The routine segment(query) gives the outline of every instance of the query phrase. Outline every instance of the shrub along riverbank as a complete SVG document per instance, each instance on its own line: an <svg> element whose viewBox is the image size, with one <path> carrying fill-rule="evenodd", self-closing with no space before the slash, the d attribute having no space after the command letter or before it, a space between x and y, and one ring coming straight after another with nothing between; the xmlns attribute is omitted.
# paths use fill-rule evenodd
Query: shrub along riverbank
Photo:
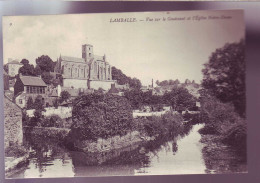
<svg viewBox="0 0 260 183"><path fill-rule="evenodd" d="M124 97L107 94L97 94L93 94L81 96L75 99L72 114L72 124L70 133L66 139L66 143L69 148L76 149L78 148L85 151L90 150L91 152L96 151L110 150L114 147L118 148L122 145L122 148L126 146L132 145L132 143L154 140L159 137L169 135L178 134L182 132L184 128L182 114L174 114L170 112L165 114L160 117L156 116L152 116L144 118L139 118L133 119L131 103Z"/></svg>
<svg viewBox="0 0 260 183"><path fill-rule="evenodd" d="M201 100L202 105L201 108L201 114L202 118L206 125L199 131L202 135L201 141L206 144L203 150L207 160L208 155L208 159L215 159L211 156L215 156L213 152L224 152L228 144L228 148L242 161L246 162L246 154L247 148L246 141L247 131L246 124L246 120L239 115L235 110L232 104L227 103L223 103L212 97L206 97ZM217 157L220 159L231 159L224 156L222 157Z"/></svg>

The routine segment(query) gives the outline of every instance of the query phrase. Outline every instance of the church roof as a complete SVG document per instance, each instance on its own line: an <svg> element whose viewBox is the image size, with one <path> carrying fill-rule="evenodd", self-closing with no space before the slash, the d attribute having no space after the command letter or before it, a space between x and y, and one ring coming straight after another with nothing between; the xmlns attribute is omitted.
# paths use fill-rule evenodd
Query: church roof
<svg viewBox="0 0 260 183"><path fill-rule="evenodd" d="M47 86L43 80L39 77L27 76L21 76L20 78L22 82L24 85L35 86Z"/></svg>
<svg viewBox="0 0 260 183"><path fill-rule="evenodd" d="M81 58L66 56L61 56L61 60L65 61L76 62L85 62L85 59Z"/></svg>

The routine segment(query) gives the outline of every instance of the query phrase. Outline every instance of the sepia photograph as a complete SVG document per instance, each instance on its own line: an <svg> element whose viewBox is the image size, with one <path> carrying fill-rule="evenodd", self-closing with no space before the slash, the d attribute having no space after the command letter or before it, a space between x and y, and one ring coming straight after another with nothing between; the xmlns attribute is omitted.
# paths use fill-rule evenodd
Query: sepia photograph
<svg viewBox="0 0 260 183"><path fill-rule="evenodd" d="M9 179L26 178L83 177L203 174L220 174L247 173L247 141L245 63L245 27L243 10L206 10L202 11L185 11L75 14L24 16L2 16L3 33L4 133L5 177Z"/></svg>

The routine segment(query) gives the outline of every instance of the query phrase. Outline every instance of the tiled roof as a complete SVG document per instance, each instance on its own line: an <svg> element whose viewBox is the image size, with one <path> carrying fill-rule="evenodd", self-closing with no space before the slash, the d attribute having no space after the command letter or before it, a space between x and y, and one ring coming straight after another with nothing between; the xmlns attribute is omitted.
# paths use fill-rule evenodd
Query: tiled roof
<svg viewBox="0 0 260 183"><path fill-rule="evenodd" d="M78 62L85 62L85 59L81 58L73 57L65 56L61 56L61 60L65 61Z"/></svg>
<svg viewBox="0 0 260 183"><path fill-rule="evenodd" d="M23 65L23 64L16 60L14 60L10 62L7 63L10 64L14 64Z"/></svg>
<svg viewBox="0 0 260 183"><path fill-rule="evenodd" d="M39 77L27 76L21 76L20 78L22 82L24 85L35 86L47 86L43 80Z"/></svg>

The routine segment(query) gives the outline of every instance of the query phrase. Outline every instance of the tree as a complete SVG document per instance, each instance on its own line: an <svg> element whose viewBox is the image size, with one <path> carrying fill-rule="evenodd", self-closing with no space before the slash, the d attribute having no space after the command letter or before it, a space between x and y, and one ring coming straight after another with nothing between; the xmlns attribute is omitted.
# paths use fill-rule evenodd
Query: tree
<svg viewBox="0 0 260 183"><path fill-rule="evenodd" d="M191 84L191 81L188 79L186 79L185 82L185 84Z"/></svg>
<svg viewBox="0 0 260 183"><path fill-rule="evenodd" d="M29 97L27 101L27 107L26 105L27 111L29 109L33 109L34 107L34 105L32 97Z"/></svg>
<svg viewBox="0 0 260 183"><path fill-rule="evenodd" d="M140 80L136 78L132 78L125 75L121 70L116 68L117 67L112 67L112 78L113 80L117 80L118 84L123 85L123 84L127 84L128 83L131 88L137 88L135 89L141 88L141 84Z"/></svg>
<svg viewBox="0 0 260 183"><path fill-rule="evenodd" d="M143 92L142 91L137 89L132 89L134 90L128 90L124 92L124 96L129 100L131 105L133 109L139 109L143 104L143 95L142 97L143 93L142 95Z"/></svg>
<svg viewBox="0 0 260 183"><path fill-rule="evenodd" d="M71 96L69 92L67 91L62 91L61 94L60 99L62 104L63 101L67 102L67 101Z"/></svg>
<svg viewBox="0 0 260 183"><path fill-rule="evenodd" d="M4 72L5 70L7 74L8 72L8 64L4 64Z"/></svg>
<svg viewBox="0 0 260 183"><path fill-rule="evenodd" d="M195 99L194 98L189 92L186 88L180 87L174 87L171 92L167 93L164 94L164 99L165 103L167 103L171 105L173 109L178 111L180 112L186 110L191 107L193 107L195 103Z"/></svg>
<svg viewBox="0 0 260 183"><path fill-rule="evenodd" d="M42 72L53 72L54 70L54 65L55 65L51 58L50 57L46 55L43 55L41 56L36 59L36 63L39 67Z"/></svg>
<svg viewBox="0 0 260 183"><path fill-rule="evenodd" d="M106 95L98 94L90 94L81 96L75 99L73 106L72 114L72 118L73 122L70 135L71 135L72 139L85 140L91 139L95 140L98 138L106 138L117 135L125 135L128 131L132 129L132 110L129 101L125 98L120 96L114 95L104 94Z"/></svg>
<svg viewBox="0 0 260 183"><path fill-rule="evenodd" d="M37 65L36 64L35 71L35 75L38 76L42 74L42 72L39 66Z"/></svg>
<svg viewBox="0 0 260 183"><path fill-rule="evenodd" d="M56 98L53 102L53 106L57 109L59 104L59 100Z"/></svg>
<svg viewBox="0 0 260 183"><path fill-rule="evenodd" d="M43 72L41 75L42 79L47 85L52 84L53 78L53 76L48 72Z"/></svg>
<svg viewBox="0 0 260 183"><path fill-rule="evenodd" d="M29 63L30 62L26 59L22 59L20 63L22 63L24 65L28 65Z"/></svg>
<svg viewBox="0 0 260 183"><path fill-rule="evenodd" d="M140 80L136 78L132 78L134 79L129 79L128 84L129 82L129 85L131 88L140 89L142 85Z"/></svg>
<svg viewBox="0 0 260 183"><path fill-rule="evenodd" d="M32 122L37 123L38 126L42 125L41 124L42 118L43 120L43 116L42 112L45 111L44 106L44 100L41 95L38 95L35 100L34 105L33 105L35 110L34 112L34 116L32 120Z"/></svg>
<svg viewBox="0 0 260 183"><path fill-rule="evenodd" d="M225 103L231 102L234 106L237 112L243 117L245 117L245 47L244 40L239 41L241 42L227 44L223 47L218 49L212 53L209 59L208 63L204 64L204 69L202 70L203 76L202 86L209 91L209 93L217 98L221 101Z"/></svg>
<svg viewBox="0 0 260 183"><path fill-rule="evenodd" d="M35 72L34 65L28 63L30 62L26 59L22 59L22 61L20 63L24 64L23 65L19 70L18 72L25 76L35 76Z"/></svg>

